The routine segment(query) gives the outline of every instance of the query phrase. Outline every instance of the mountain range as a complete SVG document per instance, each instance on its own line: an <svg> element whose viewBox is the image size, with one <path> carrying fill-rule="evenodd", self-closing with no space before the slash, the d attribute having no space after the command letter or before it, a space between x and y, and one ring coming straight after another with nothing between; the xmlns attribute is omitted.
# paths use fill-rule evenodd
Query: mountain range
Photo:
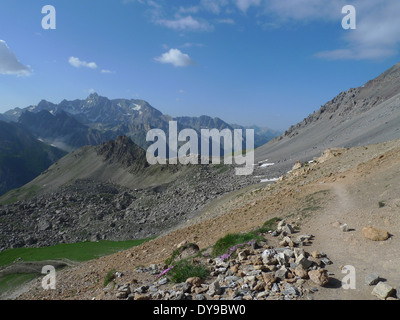
<svg viewBox="0 0 400 320"><path fill-rule="evenodd" d="M0 115L0 120L6 121L28 134L30 139L35 139L50 146L60 149L57 154L65 154L60 151L71 152L85 146L96 146L108 141L115 139L119 136L127 136L138 146L145 150L150 144L146 139L146 135L149 129L161 129L168 133L169 121L177 121L179 130L189 128L199 133L201 129L247 129L239 125L231 125L220 119L207 116L193 117L180 117L174 118L162 113L143 100L118 99L112 100L94 93L84 100L63 101L57 104L42 100L36 105L32 105L25 108L15 108ZM45 162L44 166L32 166L32 172L24 175L25 170L19 171L20 177L13 177L14 170L8 167L8 162L3 161L1 169L3 173L7 172L7 179L3 179L0 195L14 188L20 187L37 176L54 162ZM258 128L255 137L256 147L264 144L274 137L280 134L280 132L264 128ZM29 163L29 155L24 161ZM24 154L28 155L30 151L26 150ZM57 156L51 159L58 160Z"/></svg>
<svg viewBox="0 0 400 320"><path fill-rule="evenodd" d="M17 108L5 112L2 117L8 121L18 122L33 133L37 137L50 144L69 152L86 145L96 145L122 135L129 137L138 145L145 149L150 145L145 138L149 129L161 129L168 133L169 121L177 121L179 129L185 128L194 129L199 133L202 128L213 129L246 129L246 127L238 125L231 125L220 119L207 116L193 117L171 117L162 113L143 100L116 99L112 100L94 93L86 99L70 101L64 100L60 103L56 104L43 100L38 104L23 109ZM259 127L255 135L256 147L260 146L266 143L272 138L280 134L281 132Z"/></svg>

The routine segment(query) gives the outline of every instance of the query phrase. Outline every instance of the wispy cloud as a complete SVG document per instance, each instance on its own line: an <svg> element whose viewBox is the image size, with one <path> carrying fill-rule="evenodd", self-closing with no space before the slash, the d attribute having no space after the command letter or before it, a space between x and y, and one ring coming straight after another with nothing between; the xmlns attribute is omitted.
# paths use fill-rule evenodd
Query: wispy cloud
<svg viewBox="0 0 400 320"><path fill-rule="evenodd" d="M244 14L264 28L275 29L295 26L300 28L305 24L315 23L336 24L340 28L343 17L342 8L349 3L348 0L250 0L203 0L191 1L188 5L172 6L167 6L167 2L148 0L122 0L126 2L137 2L147 6L153 23L178 31L213 31L215 28L214 24L235 24L235 14ZM343 42L342 47L323 48L314 55L322 59L383 59L397 54L400 42L400 20L398 16L400 9L400 1L394 0L377 1L373 0L354 0L350 3L357 9L357 30L343 30L342 38L336 39ZM338 43L336 40L330 43Z"/></svg>
<svg viewBox="0 0 400 320"><path fill-rule="evenodd" d="M76 57L71 56L68 61L70 65L76 68L84 68L97 69L98 67L96 63L94 62L89 62L83 61Z"/></svg>
<svg viewBox="0 0 400 320"><path fill-rule="evenodd" d="M205 46L204 44L200 43L194 43L188 42L180 46L182 48L197 47L199 47L200 48Z"/></svg>
<svg viewBox="0 0 400 320"><path fill-rule="evenodd" d="M163 54L159 57L155 58L155 61L165 64L171 64L176 67L186 67L194 64L194 62L190 57L189 55L183 53L178 49L170 49L169 51Z"/></svg>
<svg viewBox="0 0 400 320"><path fill-rule="evenodd" d="M190 30L199 31L209 31L213 29L213 26L206 21L193 18L192 16L187 16L185 17L178 17L175 19L171 20L161 19L157 20L157 23L164 26L169 28L172 29L180 31Z"/></svg>
<svg viewBox="0 0 400 320"><path fill-rule="evenodd" d="M4 40L0 40L0 74L12 75L23 76L28 76L33 72L29 66L26 66L19 61L14 53L10 49L7 44Z"/></svg>
<svg viewBox="0 0 400 320"><path fill-rule="evenodd" d="M357 30L343 30L343 35L339 40L343 40L343 46L338 48L329 48L316 53L315 56L322 59L337 60L385 59L398 53L398 47L400 43L400 20L398 16L400 9L400 2L396 0L377 1L375 0L356 0L351 3L356 9L357 15ZM332 0L328 1L320 0L263 0L263 12L269 23L273 23L274 27L280 27L284 26L288 23L292 24L301 23L311 23L316 21L328 23L336 23L339 27L343 18L342 9L349 2L345 0Z"/></svg>
<svg viewBox="0 0 400 320"><path fill-rule="evenodd" d="M100 72L103 74L115 74L115 71L113 71L106 69L102 69Z"/></svg>
<svg viewBox="0 0 400 320"><path fill-rule="evenodd" d="M258 6L261 4L261 0L236 0L236 4L239 9L243 12L245 12L252 6Z"/></svg>
<svg viewBox="0 0 400 320"><path fill-rule="evenodd" d="M217 19L216 21L217 23L226 24L231 24L231 25L235 24L235 21L232 19L229 18L225 19Z"/></svg>

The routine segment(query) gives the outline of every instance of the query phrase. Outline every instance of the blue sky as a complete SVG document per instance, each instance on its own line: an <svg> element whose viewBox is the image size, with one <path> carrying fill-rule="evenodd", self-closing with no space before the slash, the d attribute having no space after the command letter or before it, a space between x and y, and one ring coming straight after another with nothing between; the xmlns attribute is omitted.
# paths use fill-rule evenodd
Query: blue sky
<svg viewBox="0 0 400 320"><path fill-rule="evenodd" d="M342 91L362 85L399 62L400 24L400 2L396 0L362 0L349 2L341 0L159 0L102 0L62 1L0 0L0 111L37 104L42 98L58 104L63 99L85 99L92 91L111 98L131 98L144 99L162 112L174 116L199 116L205 114L218 117L231 123L252 124L283 130L303 119ZM352 3L357 11L357 30L342 29L342 6ZM42 7L49 4L56 8L56 30L42 29Z"/></svg>

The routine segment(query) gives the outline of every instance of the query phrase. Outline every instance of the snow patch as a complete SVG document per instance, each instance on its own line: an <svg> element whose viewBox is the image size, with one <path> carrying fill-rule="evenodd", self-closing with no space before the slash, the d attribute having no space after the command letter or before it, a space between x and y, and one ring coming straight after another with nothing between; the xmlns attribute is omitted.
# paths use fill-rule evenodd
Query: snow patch
<svg viewBox="0 0 400 320"><path fill-rule="evenodd" d="M274 178L270 179L263 179L259 182L261 183L270 182L274 182L279 180L279 178Z"/></svg>
<svg viewBox="0 0 400 320"><path fill-rule="evenodd" d="M260 166L262 168L266 167L273 166L276 164L274 163L265 163Z"/></svg>

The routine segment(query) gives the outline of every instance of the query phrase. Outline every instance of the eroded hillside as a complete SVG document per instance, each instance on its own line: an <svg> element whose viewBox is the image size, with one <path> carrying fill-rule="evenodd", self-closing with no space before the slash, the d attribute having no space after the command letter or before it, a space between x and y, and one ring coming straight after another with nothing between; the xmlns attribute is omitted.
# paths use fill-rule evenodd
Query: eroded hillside
<svg viewBox="0 0 400 320"><path fill-rule="evenodd" d="M325 266L335 286L319 287L310 298L317 299L375 299L371 294L372 287L365 285L365 276L376 272L394 287L398 286L399 240L397 236L400 229L400 201L399 197L400 181L400 140L350 149L341 149L328 152L314 163L300 166L277 182L254 190L235 194L221 201L220 205L214 203L205 209L199 217L186 223L177 230L130 250L88 262L59 272L58 276L57 289L53 291L42 291L39 280L33 284L29 292L19 297L23 299L116 299L117 288L103 291L103 280L109 271L113 269L121 272L124 276L115 279L117 284L133 284L137 286L154 281L155 277L137 271L140 266L148 267L151 263L163 266L166 259L171 256L177 245L183 242L195 242L202 250L213 246L217 240L229 233L246 232L260 227L266 221L275 217L284 219L298 230L291 236L294 240L299 234L310 234L314 236L312 241L305 249L310 252L317 250L326 254L334 264ZM347 265L354 266L357 276L355 289L345 291L339 283L343 277L342 268ZM385 241L372 241L364 237L362 230L366 225L387 230L391 237ZM268 233L264 235L267 245L277 245L280 240ZM283 295L276 294L271 297L279 300ZM349 228L342 228L346 224Z"/></svg>

